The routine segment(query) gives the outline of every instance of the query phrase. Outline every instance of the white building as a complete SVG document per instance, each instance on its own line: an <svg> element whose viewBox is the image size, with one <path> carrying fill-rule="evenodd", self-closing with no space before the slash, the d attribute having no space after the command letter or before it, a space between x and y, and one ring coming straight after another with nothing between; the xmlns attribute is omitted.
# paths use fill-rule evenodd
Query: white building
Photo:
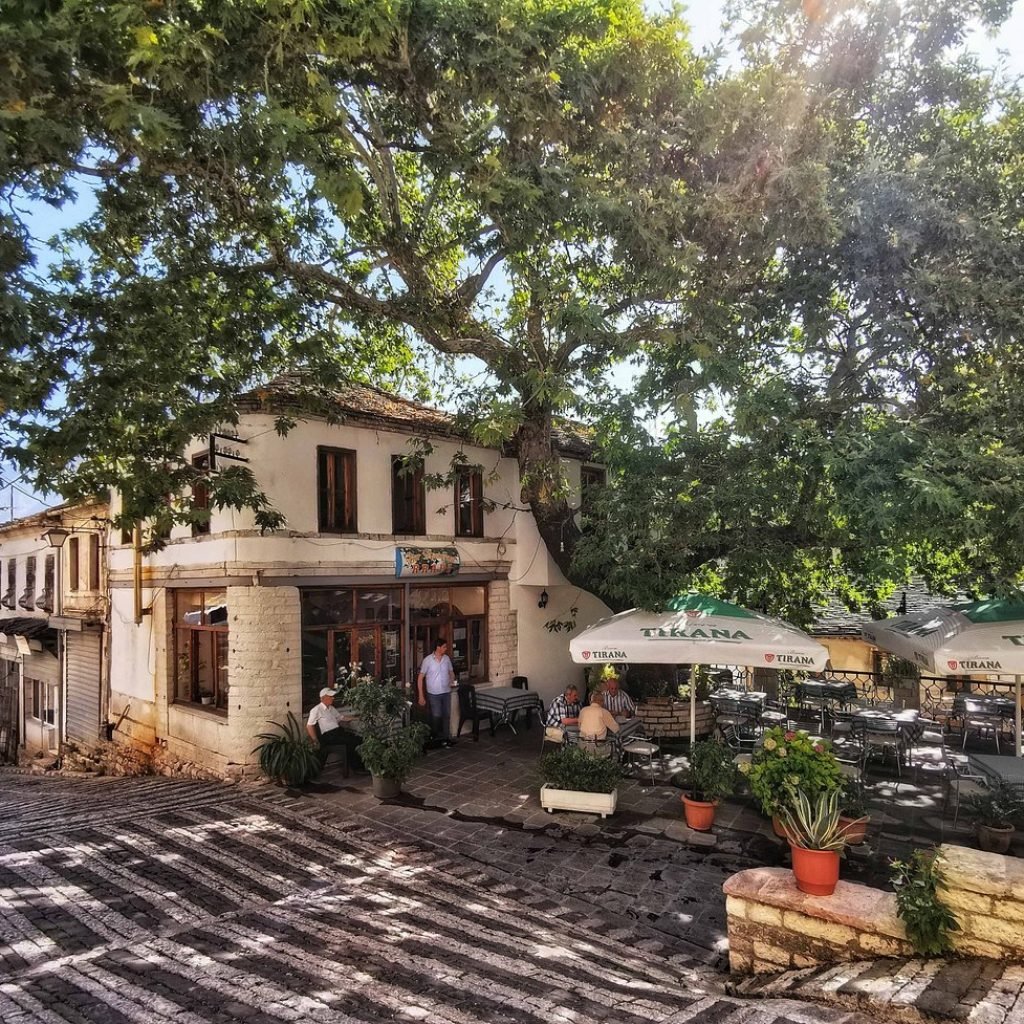
<svg viewBox="0 0 1024 1024"><path fill-rule="evenodd" d="M459 676L477 683L507 684L521 674L545 701L583 671L570 663L566 634L544 629L546 620L567 618L575 606L581 625L608 613L603 603L568 583L550 558L529 511L522 507L516 460L502 452L469 444L447 414L367 387L352 387L334 397L325 419L299 411L286 385L278 383L240 400L238 423L225 436L197 439L190 455L199 465L243 458L273 505L288 518L285 529L262 535L249 511L212 510L208 529L175 527L162 551L141 556L141 605L136 608L135 553L130 536L113 537L110 550L111 639L110 719L118 723L115 739L164 750L165 756L234 775L253 762L254 737L291 712L300 717L318 698L318 690L351 661L361 661L364 671L411 685L424 655L445 635ZM563 449L567 473L578 497L587 446L566 437ZM425 487L424 476L447 473L459 452L467 459L455 484L437 489ZM421 469L410 470L403 462L418 437L431 445ZM285 437L275 427L281 412L298 421Z"/></svg>
<svg viewBox="0 0 1024 1024"><path fill-rule="evenodd" d="M67 739L91 745L104 736L106 724L105 675L106 567L107 506L103 503L87 503L50 509L0 526L0 760L13 761L19 753L57 755Z"/></svg>

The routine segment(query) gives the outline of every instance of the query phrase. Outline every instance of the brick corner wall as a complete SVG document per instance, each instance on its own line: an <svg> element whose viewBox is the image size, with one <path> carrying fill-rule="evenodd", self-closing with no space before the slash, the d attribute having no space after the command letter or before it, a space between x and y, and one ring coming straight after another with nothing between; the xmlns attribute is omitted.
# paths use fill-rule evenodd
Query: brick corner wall
<svg viewBox="0 0 1024 1024"><path fill-rule="evenodd" d="M643 722L648 734L661 738L688 738L690 733L690 706L688 702L666 697L648 698L637 705L637 715ZM696 736L706 736L712 732L714 725L713 711L709 703L698 703L696 707Z"/></svg>

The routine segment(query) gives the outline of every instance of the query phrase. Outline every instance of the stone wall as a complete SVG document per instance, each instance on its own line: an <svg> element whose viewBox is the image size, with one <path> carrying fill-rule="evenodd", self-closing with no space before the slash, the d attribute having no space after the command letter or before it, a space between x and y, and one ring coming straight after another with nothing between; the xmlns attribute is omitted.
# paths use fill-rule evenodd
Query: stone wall
<svg viewBox="0 0 1024 1024"><path fill-rule="evenodd" d="M783 868L757 868L735 874L725 884L727 917L731 970L741 973L764 973L829 964L844 960L860 960L883 956L910 956L914 954L896 910L895 895L862 885L840 881L834 894L829 897L811 896L798 891L791 870Z"/></svg>
<svg viewBox="0 0 1024 1024"><path fill-rule="evenodd" d="M507 686L518 671L518 633L516 612L510 608L509 583L507 579L496 579L490 583L488 591L488 679L498 686Z"/></svg>
<svg viewBox="0 0 1024 1024"><path fill-rule="evenodd" d="M842 880L831 897L809 896L799 891L789 868L759 868L738 873L725 882L731 969L735 972L757 974L887 956L914 956L902 922L897 916L895 894ZM947 845L940 847L939 858L946 880L940 897L956 914L961 930L952 934L954 950L962 955L1003 960L1019 959L1024 948L1024 860Z"/></svg>
<svg viewBox="0 0 1024 1024"><path fill-rule="evenodd" d="M690 733L690 704L686 702L667 697L651 697L638 704L637 714L644 723L648 733L660 738L688 738ZM710 734L715 724L711 705L707 703L698 703L696 709L696 735L703 736Z"/></svg>
<svg viewBox="0 0 1024 1024"><path fill-rule="evenodd" d="M965 955L1005 960L1022 958L1024 948L1024 861L1017 858L945 845L940 848L940 865L946 878L942 898L957 916L961 931L953 936L956 950Z"/></svg>

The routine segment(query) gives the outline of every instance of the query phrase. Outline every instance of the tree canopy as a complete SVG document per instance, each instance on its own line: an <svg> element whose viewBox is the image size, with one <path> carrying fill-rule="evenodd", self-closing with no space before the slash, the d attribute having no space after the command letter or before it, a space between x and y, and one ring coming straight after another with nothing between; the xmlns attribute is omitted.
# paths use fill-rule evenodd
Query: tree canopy
<svg viewBox="0 0 1024 1024"><path fill-rule="evenodd" d="M29 0L0 14L0 186L4 196L0 319L5 335L0 398L6 452L48 486L73 495L116 486L127 496L126 518L194 514L168 502L196 473L181 457L186 440L232 418L232 396L283 370L303 369L314 390L354 376L425 396L430 361L457 370L471 356L485 371L464 404L483 441L516 440L524 493L554 557L573 578L618 604L651 603L698 583L802 620L827 590L870 602L910 572L1004 590L1019 580L1020 452L1021 107L1019 90L957 53L969 25L1006 17L1007 0L780 0L736 5L740 60L724 64L693 54L678 16L648 14L637 0L235 0ZM570 413L592 420L611 479L581 539L551 437L555 419ZM30 237L25 202L68 208L78 192L96 209L48 252ZM280 524L255 480L236 467L212 480L213 502L253 507L262 526ZM633 357L646 368L635 394L610 391L608 369ZM654 438L641 420L658 414L666 437Z"/></svg>

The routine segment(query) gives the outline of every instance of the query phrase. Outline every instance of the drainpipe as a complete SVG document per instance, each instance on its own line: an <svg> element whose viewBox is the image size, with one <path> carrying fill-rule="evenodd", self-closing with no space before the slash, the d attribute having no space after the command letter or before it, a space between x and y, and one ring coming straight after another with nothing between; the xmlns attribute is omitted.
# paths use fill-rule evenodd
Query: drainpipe
<svg viewBox="0 0 1024 1024"><path fill-rule="evenodd" d="M143 620L142 591L142 539L141 522L136 522L133 527L133 582L134 604L134 623L139 626Z"/></svg>

